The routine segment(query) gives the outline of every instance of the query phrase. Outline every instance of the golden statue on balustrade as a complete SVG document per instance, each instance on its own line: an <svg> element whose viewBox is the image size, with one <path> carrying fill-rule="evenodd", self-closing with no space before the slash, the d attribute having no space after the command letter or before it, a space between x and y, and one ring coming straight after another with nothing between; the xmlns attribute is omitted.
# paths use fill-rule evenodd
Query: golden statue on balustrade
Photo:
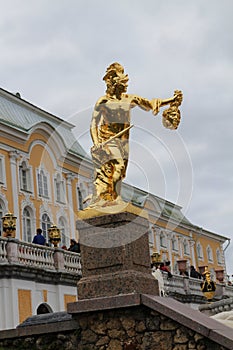
<svg viewBox="0 0 233 350"><path fill-rule="evenodd" d="M174 96L168 99L162 99L156 98L151 100L135 95L126 93L128 82L128 75L124 73L124 69L120 63L113 63L107 68L106 73L103 78L107 87L105 95L98 100L94 108L90 129L91 136L94 144L91 149L91 153L95 169L94 178L94 192L91 203L89 207L104 207L118 204L122 201L120 196L121 186L121 181L125 178L129 154L129 137L131 125L130 120L130 110L136 106L138 106L146 111L152 110L153 115L157 115L161 106L170 105L168 109L163 112L163 124L166 128L173 129L177 129L180 121L180 112L178 108L182 101L182 92L177 90L174 92Z"/></svg>

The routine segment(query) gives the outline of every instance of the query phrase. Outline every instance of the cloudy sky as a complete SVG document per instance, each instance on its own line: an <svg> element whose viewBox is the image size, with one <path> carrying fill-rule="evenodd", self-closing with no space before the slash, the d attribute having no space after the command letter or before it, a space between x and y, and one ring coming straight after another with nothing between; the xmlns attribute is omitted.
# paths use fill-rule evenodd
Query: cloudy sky
<svg viewBox="0 0 233 350"><path fill-rule="evenodd" d="M95 0L42 0L38 1L26 0L0 0L0 79L1 87L13 93L20 91L22 98L74 124L74 133L84 148L88 150L90 146L89 127L93 107L97 99L105 93L105 86L102 78L107 67L111 63L117 61L123 65L130 78L128 91L150 99L156 97L167 98L172 96L175 89L182 89L185 98L181 107L182 119L178 131L170 131L162 126L161 113L155 117L150 113L135 109L132 113L133 127L130 138L130 163L127 174L127 182L156 194L182 206L184 215L194 224L233 239L232 219L233 215L233 164L232 160L233 134L232 100L233 94L233 43L232 0L197 0L193 1L181 0L121 0L115 1ZM228 273L233 274L233 242L226 252Z"/></svg>

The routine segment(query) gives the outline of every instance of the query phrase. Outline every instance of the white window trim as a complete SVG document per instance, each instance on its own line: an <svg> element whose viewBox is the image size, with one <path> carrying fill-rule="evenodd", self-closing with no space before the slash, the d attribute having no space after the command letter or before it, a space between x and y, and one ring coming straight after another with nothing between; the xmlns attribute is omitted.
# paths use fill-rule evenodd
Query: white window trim
<svg viewBox="0 0 233 350"><path fill-rule="evenodd" d="M62 173L58 173L58 172L54 175L53 179L54 189L54 198L55 202L56 202L60 204L66 204L67 202L66 182L65 178L62 175ZM62 187L61 196L62 198L59 200L58 201L57 195L57 191L56 184L59 179L60 185L60 191Z"/></svg>
<svg viewBox="0 0 233 350"><path fill-rule="evenodd" d="M0 181L0 185L5 186L6 186L6 177L5 162L5 157L4 155L0 155L0 168L1 166L0 170L1 176Z"/></svg>
<svg viewBox="0 0 233 350"><path fill-rule="evenodd" d="M160 248L165 249L167 249L167 237L164 231L161 231L159 237L160 244ZM163 236L164 241L164 245L162 244L161 243L161 236Z"/></svg>
<svg viewBox="0 0 233 350"><path fill-rule="evenodd" d="M40 198L46 199L49 200L51 199L51 190L50 173L43 167L41 167L36 169L36 176L37 192L37 197ZM38 176L41 172L42 171L43 171L45 176L46 176L47 180L48 194L48 196L43 195L45 194L40 195L39 193L39 189Z"/></svg>
<svg viewBox="0 0 233 350"><path fill-rule="evenodd" d="M218 265L222 265L223 264L223 260L221 251L218 247L216 250L216 257Z"/></svg>
<svg viewBox="0 0 233 350"><path fill-rule="evenodd" d="M209 244L206 248L207 258L208 262L212 262L211 263L214 261L213 256L213 251L211 247L210 246ZM209 255L211 255L209 259L209 256L208 251L209 249L211 254Z"/></svg>
<svg viewBox="0 0 233 350"><path fill-rule="evenodd" d="M186 239L183 240L183 245L184 255L189 256L190 256L190 248L189 241ZM187 251L185 251L185 242L187 245L186 244L187 247Z"/></svg>
<svg viewBox="0 0 233 350"><path fill-rule="evenodd" d="M64 231L65 237L65 242L62 242L62 236L61 239L61 245L65 245L68 246L69 244L69 239L70 239L68 235L67 236L68 228L68 224L66 218L64 216L60 216L58 219L58 228L61 229L59 221L62 219L64 223L64 225L65 233Z"/></svg>
<svg viewBox="0 0 233 350"><path fill-rule="evenodd" d="M178 252L179 251L179 247L178 238L174 236L172 236L171 241L171 245L173 253L174 252ZM173 248L173 242L176 242L175 246L177 247Z"/></svg>
<svg viewBox="0 0 233 350"><path fill-rule="evenodd" d="M23 159L20 164L19 167L19 179L20 189L19 189L21 193L25 193L34 194L34 188L32 172L32 166L28 164L28 161L24 160L26 159ZM25 162L26 164L26 169L28 172L28 177L27 181L28 189L23 189L22 184L22 163Z"/></svg>
<svg viewBox="0 0 233 350"><path fill-rule="evenodd" d="M27 205L23 208L22 213L22 227L23 241L26 238L26 242L27 242L31 243L33 239L35 230L34 229L34 224L33 215L34 211L33 210L30 206ZM28 238L28 237L24 237L24 218L23 214L25 209L27 209L29 211L30 215L31 231L31 236L29 241Z"/></svg>
<svg viewBox="0 0 233 350"><path fill-rule="evenodd" d="M201 261L205 261L204 260L203 248L200 242L197 242L196 249L197 259ZM201 254L201 256L198 255L198 251L197 247L200 246Z"/></svg>

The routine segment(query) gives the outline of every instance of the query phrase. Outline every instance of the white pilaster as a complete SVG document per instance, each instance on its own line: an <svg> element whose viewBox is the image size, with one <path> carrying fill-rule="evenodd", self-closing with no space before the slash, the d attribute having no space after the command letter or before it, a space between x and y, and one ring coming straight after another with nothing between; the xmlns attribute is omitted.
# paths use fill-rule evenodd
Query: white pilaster
<svg viewBox="0 0 233 350"><path fill-rule="evenodd" d="M74 218L75 216L73 210L73 205L72 188L72 181L74 177L75 176L71 174L67 174L66 176L67 182L67 190L68 188L67 194L68 196L69 212L70 230L71 234L71 238L75 238L75 223Z"/></svg>
<svg viewBox="0 0 233 350"><path fill-rule="evenodd" d="M17 217L16 224L16 238L20 238L20 226L19 207L18 197L19 191L18 192L17 170L18 172L17 165L17 160L19 156L18 152L17 151L13 151L9 153L10 157L11 176L12 180L12 186L11 190L13 199L13 214Z"/></svg>

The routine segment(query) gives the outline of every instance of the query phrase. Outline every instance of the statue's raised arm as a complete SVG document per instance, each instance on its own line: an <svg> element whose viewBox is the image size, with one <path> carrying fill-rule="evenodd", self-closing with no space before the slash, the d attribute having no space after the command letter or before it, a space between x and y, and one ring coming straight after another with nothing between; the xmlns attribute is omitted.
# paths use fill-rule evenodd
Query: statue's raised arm
<svg viewBox="0 0 233 350"><path fill-rule="evenodd" d="M128 76L124 72L124 68L118 63L114 63L109 66L103 79L107 87L105 95L98 100L94 108L90 129L91 136L94 144L91 150L91 153L95 169L94 188L94 193L90 207L99 207L117 204L121 201L120 193L121 187L121 183L125 176L128 162L129 150L129 133L132 126L130 123L130 110L136 106L141 108L146 111L151 110L155 116L161 108L169 104L169 108L163 111L163 124L166 128L173 129L177 129L180 121L180 114L179 107L182 101L183 96L181 91L176 90L173 97L166 99L162 99L156 98L151 100L135 95L127 94Z"/></svg>

